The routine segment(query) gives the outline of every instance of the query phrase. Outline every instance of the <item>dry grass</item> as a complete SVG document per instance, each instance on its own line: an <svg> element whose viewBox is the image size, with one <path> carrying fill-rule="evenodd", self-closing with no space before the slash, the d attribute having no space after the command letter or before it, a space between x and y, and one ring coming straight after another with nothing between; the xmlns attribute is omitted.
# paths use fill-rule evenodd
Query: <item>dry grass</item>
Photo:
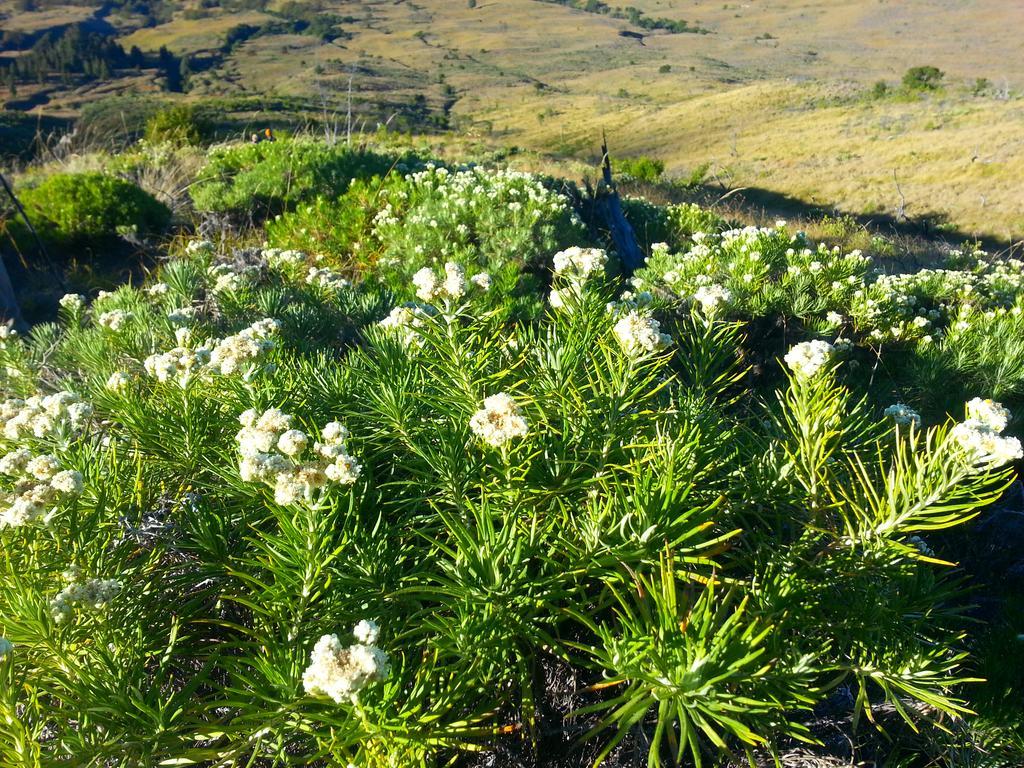
<svg viewBox="0 0 1024 768"><path fill-rule="evenodd" d="M659 156L675 174L706 164L722 184L762 189L857 213L939 215L966 232L1014 241L1024 235L1024 200L1017 181L1024 175L1024 100L998 97L1024 90L1024 60L1019 55L1018 31L1024 23L1024 4L1014 0L969 4L953 0L909 0L899 3L780 0L771 3L698 0L626 0L649 15L683 19L711 30L710 35L653 33L641 44L618 35L627 22L532 0L481 0L473 10L462 0L327 0L325 10L360 19L344 28L353 38L326 44L308 36L257 37L240 46L221 66L196 77L193 97L234 94L301 97L343 110L350 76L356 98L397 110L422 94L436 113L443 107L446 86L456 89L452 115L456 129L495 148L511 144L567 158L593 161L601 132L607 129L614 152ZM210 18L191 20L179 13L171 22L125 35L123 44L154 50L164 44L177 53L216 49L232 25L265 21L267 14L212 12ZM935 64L947 72L947 91L921 100L864 98L873 83L882 78L894 85L909 66ZM994 87L986 96L972 96L968 86L977 77L989 78ZM51 108L77 107L57 96Z"/></svg>

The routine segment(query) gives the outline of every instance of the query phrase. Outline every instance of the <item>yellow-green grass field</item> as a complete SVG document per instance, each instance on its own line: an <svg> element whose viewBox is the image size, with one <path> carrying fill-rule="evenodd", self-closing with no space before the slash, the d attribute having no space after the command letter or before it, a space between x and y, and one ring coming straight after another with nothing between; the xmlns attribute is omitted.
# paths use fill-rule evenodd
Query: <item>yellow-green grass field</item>
<svg viewBox="0 0 1024 768"><path fill-rule="evenodd" d="M298 97L337 113L345 111L350 84L354 102L382 104L384 115L423 95L435 115L447 109L453 130L497 148L512 144L567 160L595 160L602 131L607 131L613 153L650 155L665 161L670 176L707 165L710 178L730 187L753 187L854 213L944 217L958 230L1012 241L1024 237L1024 98L1024 58L1019 55L1018 29L1024 28L1024 5L1017 0L965 3L958 0L789 0L730 2L695 0L621 0L650 16L684 20L709 34L647 33L643 42L618 35L623 30L640 31L624 20L532 0L480 0L473 9L462 0L322 0L320 10L357 19L342 25L346 36L327 43L308 35L264 35L247 40L215 67L194 76L188 99L237 94ZM121 43L154 51L162 45L179 54L215 52L232 26L269 21L282 3L269 2L265 12L209 10L205 19L194 18L198 3L182 2L170 22L143 28L128 22ZM946 73L939 91L909 95L898 89L908 67L937 66ZM54 95L44 110L77 108L93 91ZM0 3L7 24L38 25L39 14L16 14L7 0ZM887 82L891 94L876 99L871 92L878 80ZM123 90L140 87L138 78L121 84Z"/></svg>

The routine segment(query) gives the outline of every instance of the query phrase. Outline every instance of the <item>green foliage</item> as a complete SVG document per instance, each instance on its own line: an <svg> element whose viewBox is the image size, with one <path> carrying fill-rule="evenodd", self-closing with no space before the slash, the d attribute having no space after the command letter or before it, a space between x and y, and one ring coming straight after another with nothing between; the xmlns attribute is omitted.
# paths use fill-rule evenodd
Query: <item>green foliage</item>
<svg viewBox="0 0 1024 768"><path fill-rule="evenodd" d="M297 140L280 140L236 146L226 146L213 149L191 192L198 210L259 218L293 208L296 204L322 196L343 194L353 179L383 175L400 162L402 158L341 146L328 146L320 142Z"/></svg>
<svg viewBox="0 0 1024 768"><path fill-rule="evenodd" d="M19 191L19 196L30 218L41 235L63 245L74 245L114 238L123 233L141 237L161 234L170 222L171 215L168 208L137 186L109 175L91 172L87 173L60 173L49 176L36 186ZM19 232L15 236L27 240L28 232Z"/></svg>
<svg viewBox="0 0 1024 768"><path fill-rule="evenodd" d="M904 74L902 80L903 86L909 90L918 91L925 91L937 89L944 77L945 73L933 66L918 66L908 69Z"/></svg>
<svg viewBox="0 0 1024 768"><path fill-rule="evenodd" d="M962 526L999 498L1012 477L1013 439L934 410L897 424L875 402L899 389L883 371L933 353L936 368L956 362L974 386L1016 397L1024 375L1020 302L1024 265L984 260L977 251L953 257L964 269L878 277L862 255L811 244L785 227L734 229L705 208L624 201L635 226L662 242L630 284L615 277L614 261L597 249L555 250L586 242L566 187L520 172L430 167L373 175L308 198L265 225L271 248L231 250L198 240L173 251L146 285L63 303L59 321L0 339L0 494L0 635L14 644L0 648L0 752L32 765L73 758L82 764L350 764L375 768L453 764L462 752L518 742L524 751L547 748L540 717L562 716L604 758L628 741L646 753L648 765L716 765L790 738L815 742L805 716L842 685L854 693L856 722L885 707L917 730L965 728L971 679L961 585L925 540ZM538 681L552 662L571 669L578 708L571 712ZM853 349L803 345L778 361L787 344L841 330ZM964 432L1003 447L998 461L971 453ZM54 468L81 475L81 488L56 495ZM115 580L121 588L84 601L85 579ZM13 503L31 492L44 499L20 519ZM915 320L935 311L932 344ZM40 401L31 396L60 390L78 392ZM308 154L320 160L338 151L322 146ZM344 154L339 178L358 163Z"/></svg>
<svg viewBox="0 0 1024 768"><path fill-rule="evenodd" d="M667 206L667 215L677 240L690 238L696 233L717 233L727 229L727 222L712 210L690 203Z"/></svg>
<svg viewBox="0 0 1024 768"><path fill-rule="evenodd" d="M154 144L169 143L175 146L199 145L209 138L211 126L208 120L191 105L175 105L161 110L147 119L145 126L145 139Z"/></svg>
<svg viewBox="0 0 1024 768"><path fill-rule="evenodd" d="M145 131L145 126L162 109L162 103L157 99L134 95L130 97L113 96L90 102L84 105L75 127L85 136L98 145L116 149L141 137Z"/></svg>
<svg viewBox="0 0 1024 768"><path fill-rule="evenodd" d="M665 166L663 161L645 156L641 156L633 158L623 158L615 160L613 164L615 171L625 179L652 183L658 181L664 172Z"/></svg>

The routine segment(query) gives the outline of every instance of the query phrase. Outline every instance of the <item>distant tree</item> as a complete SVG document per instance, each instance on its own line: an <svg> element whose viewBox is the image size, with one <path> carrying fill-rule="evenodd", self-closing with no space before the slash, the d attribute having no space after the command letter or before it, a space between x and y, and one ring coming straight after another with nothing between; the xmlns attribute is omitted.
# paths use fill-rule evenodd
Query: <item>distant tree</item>
<svg viewBox="0 0 1024 768"><path fill-rule="evenodd" d="M145 65L145 57L141 49L137 46L132 46L128 55L128 62L130 66L136 69L142 69Z"/></svg>
<svg viewBox="0 0 1024 768"><path fill-rule="evenodd" d="M178 146L201 144L211 133L213 128L208 119L189 105L176 105L163 109L152 116L146 121L145 138L154 143L168 142Z"/></svg>
<svg viewBox="0 0 1024 768"><path fill-rule="evenodd" d="M473 9L477 7L477 0L467 0L467 5L469 9Z"/></svg>
<svg viewBox="0 0 1024 768"><path fill-rule="evenodd" d="M181 57L179 68L179 77L181 86L184 91L188 89L193 72L188 55Z"/></svg>
<svg viewBox="0 0 1024 768"><path fill-rule="evenodd" d="M890 89L888 84L883 79L875 82L872 88L872 96L875 98L881 98L887 95Z"/></svg>
<svg viewBox="0 0 1024 768"><path fill-rule="evenodd" d="M664 64L659 67L659 73L665 74L670 72L672 68L670 64Z"/></svg>
<svg viewBox="0 0 1024 768"><path fill-rule="evenodd" d="M940 83L944 77L945 73L933 66L917 66L907 70L902 79L903 85L910 90L933 90L939 87Z"/></svg>

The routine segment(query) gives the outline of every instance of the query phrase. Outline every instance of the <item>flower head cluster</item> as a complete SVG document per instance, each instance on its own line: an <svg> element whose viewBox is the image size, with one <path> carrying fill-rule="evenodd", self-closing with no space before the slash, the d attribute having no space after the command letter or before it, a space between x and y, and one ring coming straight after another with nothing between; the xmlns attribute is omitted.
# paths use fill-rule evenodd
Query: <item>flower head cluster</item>
<svg viewBox="0 0 1024 768"><path fill-rule="evenodd" d="M216 247L214 243L208 240L193 240L188 243L185 248L185 253L190 256L203 255L208 256L214 254Z"/></svg>
<svg viewBox="0 0 1024 768"><path fill-rule="evenodd" d="M808 379L813 377L828 364L834 352L833 345L821 340L814 340L794 345L785 356L784 360L798 379Z"/></svg>
<svg viewBox="0 0 1024 768"><path fill-rule="evenodd" d="M630 355L639 355L658 351L672 344L672 338L667 334L661 332L660 323L654 318L634 310L627 313L616 322L613 328L614 335L625 352Z"/></svg>
<svg viewBox="0 0 1024 768"><path fill-rule="evenodd" d="M76 430L83 427L92 414L92 406L84 401L76 394L68 391L63 391L51 395L43 396L33 396L26 399L11 399L0 403L0 431L6 439L13 440L28 436L43 438L67 429Z"/></svg>
<svg viewBox="0 0 1024 768"><path fill-rule="evenodd" d="M699 287L694 294L694 301L700 304L704 313L710 315L716 313L720 307L728 304L732 297L732 293L726 288L720 285L714 284Z"/></svg>
<svg viewBox="0 0 1024 768"><path fill-rule="evenodd" d="M974 398L966 404L966 414L968 419L975 420L983 424L988 428L998 433L1003 432L1007 427L1011 416L1010 411L999 403L994 402L990 399Z"/></svg>
<svg viewBox="0 0 1024 768"><path fill-rule="evenodd" d="M553 258L553 265L555 274L564 277L580 280L599 273L603 273L607 262L607 254L604 250L593 248L583 248L575 246L556 253Z"/></svg>
<svg viewBox="0 0 1024 768"><path fill-rule="evenodd" d="M454 262L446 262L444 266L444 274L440 275L430 268L425 266L413 275L412 281L417 290L415 295L423 301L430 302L438 299L456 301L463 297L467 291L468 285L473 285L486 290L490 284L490 277L485 273L476 274L468 282L461 266Z"/></svg>
<svg viewBox="0 0 1024 768"><path fill-rule="evenodd" d="M50 611L55 623L65 623L72 618L76 610L100 611L107 607L121 590L122 586L121 581L114 579L94 579L83 580L79 569L73 566L61 574L68 585L50 601Z"/></svg>
<svg viewBox="0 0 1024 768"><path fill-rule="evenodd" d="M59 301L60 306L68 310L73 313L77 313L83 309L85 305L85 298L80 294L67 293Z"/></svg>
<svg viewBox="0 0 1024 768"><path fill-rule="evenodd" d="M117 371L111 374L105 385L107 389L113 392L121 392L128 386L131 381L131 376L124 372Z"/></svg>
<svg viewBox="0 0 1024 768"><path fill-rule="evenodd" d="M0 458L0 474L14 478L13 488L7 493L0 491L0 527L18 527L47 519L56 510L56 505L76 498L83 492L83 480L80 472L62 469L57 459L50 455L33 456L27 449L18 449Z"/></svg>
<svg viewBox="0 0 1024 768"><path fill-rule="evenodd" d="M326 696L340 704L355 701L362 690L371 683L386 679L390 673L390 664L387 654L375 645L380 631L374 622L363 620L353 629L354 643L345 647L336 635L323 635L315 645L311 655L310 664L303 674L303 683L306 693L315 696Z"/></svg>
<svg viewBox="0 0 1024 768"><path fill-rule="evenodd" d="M272 248L267 248L262 250L261 255L270 268L279 270L289 267L297 267L303 265L307 260L307 254L299 250Z"/></svg>
<svg viewBox="0 0 1024 768"><path fill-rule="evenodd" d="M432 307L412 303L393 308L389 315L378 323L378 327L382 328L396 335L405 347L413 348L417 347L422 343L417 330L424 326L436 312Z"/></svg>
<svg viewBox="0 0 1024 768"><path fill-rule="evenodd" d="M219 264L208 268L208 275L213 281L212 290L215 294L235 292L246 284L251 276L259 270L258 266L250 265L239 270L230 264Z"/></svg>
<svg viewBox="0 0 1024 768"><path fill-rule="evenodd" d="M262 482L274 488L276 502L283 505L294 504L301 500L311 501L315 491L330 484L349 485L354 483L360 474L361 466L347 451L348 430L338 422L328 423L321 432L321 441L314 441L304 432L292 427L292 417L275 408L260 414L253 410L245 411L239 418L242 427L236 436L240 457L239 473L245 482Z"/></svg>
<svg viewBox="0 0 1024 768"><path fill-rule="evenodd" d="M886 408L884 412L885 417L892 420L896 424L902 426L913 426L918 427L921 423L921 415L916 411L905 404L896 403Z"/></svg>
<svg viewBox="0 0 1024 768"><path fill-rule="evenodd" d="M120 331L129 320L133 317L132 313L122 310L113 310L102 313L97 319L97 323L102 327L115 332Z"/></svg>
<svg viewBox="0 0 1024 768"><path fill-rule="evenodd" d="M581 297L587 279L594 275L603 274L607 259L607 253L601 249L572 247L555 254L553 258L554 273L560 280L560 285L552 289L549 295L549 302L554 309L564 309L571 305L570 301Z"/></svg>
<svg viewBox="0 0 1024 768"><path fill-rule="evenodd" d="M225 375L231 375L245 368L251 368L266 353L276 346L272 337L279 332L281 325L279 321L268 318L256 322L237 334L222 339L215 344L210 353L209 368L213 372Z"/></svg>
<svg viewBox="0 0 1024 768"><path fill-rule="evenodd" d="M319 286L331 290L338 290L351 287L351 283L336 272L326 268L322 268L310 267L305 280L307 284Z"/></svg>
<svg viewBox="0 0 1024 768"><path fill-rule="evenodd" d="M0 349L6 348L8 342L13 342L17 340L19 335L13 326L14 322L12 319L5 322L0 322Z"/></svg>
<svg viewBox="0 0 1024 768"><path fill-rule="evenodd" d="M966 409L968 419L954 426L949 435L971 464L997 467L1024 457L1021 442L1017 438L1004 436L1000 433L1007 427L1010 415L1008 410L1001 405L990 400L976 398L967 404Z"/></svg>
<svg viewBox="0 0 1024 768"><path fill-rule="evenodd" d="M525 436L528 431L528 424L513 398L508 393L500 393L486 397L482 408L476 411L470 419L470 430L484 442L493 447L499 447L513 439Z"/></svg>
<svg viewBox="0 0 1024 768"><path fill-rule="evenodd" d="M144 362L144 369L148 374L162 383L177 382L181 387L185 387L195 377L200 375L211 359L210 349L203 347L192 349L185 347L176 347L167 352L151 355Z"/></svg>
<svg viewBox="0 0 1024 768"><path fill-rule="evenodd" d="M196 318L197 312L194 307L180 307L171 310L167 314L167 318L174 326L181 327L190 325Z"/></svg>

